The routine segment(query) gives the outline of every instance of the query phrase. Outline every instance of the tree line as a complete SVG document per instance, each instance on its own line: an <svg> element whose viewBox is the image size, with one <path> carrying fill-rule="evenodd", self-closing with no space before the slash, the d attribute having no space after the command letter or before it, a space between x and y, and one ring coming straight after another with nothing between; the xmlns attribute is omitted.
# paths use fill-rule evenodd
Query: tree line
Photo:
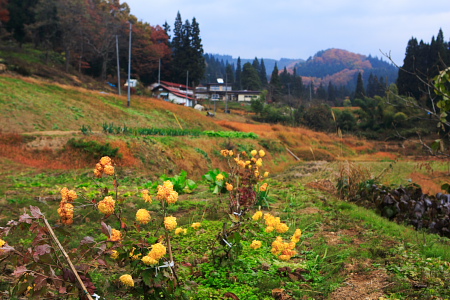
<svg viewBox="0 0 450 300"><path fill-rule="evenodd" d="M141 80L145 85L157 81L159 68L164 80L178 82L186 81L186 72L189 71L190 82L198 82L203 77L204 69L203 50L199 26L195 19L183 22L178 12L175 22L172 41L169 36L171 27L166 23L162 26L158 25L153 26L136 18L130 11L128 4L118 0L0 0L0 37L4 45L17 45L21 47L25 44L30 44L34 47L45 52L50 61L54 53L58 53L65 64L66 71L75 70L94 77L117 83L117 58L120 66L120 72L126 75L129 55L130 27L132 31L131 37L132 51L131 69L132 77Z"/></svg>

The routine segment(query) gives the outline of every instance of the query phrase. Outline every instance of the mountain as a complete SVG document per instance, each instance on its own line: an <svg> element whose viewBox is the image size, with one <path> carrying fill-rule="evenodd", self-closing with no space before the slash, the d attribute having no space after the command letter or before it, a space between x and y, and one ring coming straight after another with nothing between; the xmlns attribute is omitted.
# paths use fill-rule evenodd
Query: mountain
<svg viewBox="0 0 450 300"><path fill-rule="evenodd" d="M354 90L358 73L362 73L364 82L367 82L370 74L384 79L384 82L391 83L396 81L398 73L398 69L393 65L376 57L361 55L345 50L334 48L317 52L314 56L309 58L305 61L296 64L288 70L292 73L295 68L297 75L302 76L304 84L308 84L312 81L316 86L322 83L326 85L330 82L337 86L347 86L350 90Z"/></svg>
<svg viewBox="0 0 450 300"><path fill-rule="evenodd" d="M291 68L295 65L306 61L302 59L296 59L282 58L279 60L267 58L261 58L263 59L267 74L269 77L273 70L276 63L279 70L283 70L285 68ZM227 62L235 67L237 66L237 58L233 58L233 57L229 55L213 54L208 54L213 57L219 61ZM248 59L250 58L241 58L241 66L248 62L253 63L254 58ZM259 62L262 59L258 58Z"/></svg>

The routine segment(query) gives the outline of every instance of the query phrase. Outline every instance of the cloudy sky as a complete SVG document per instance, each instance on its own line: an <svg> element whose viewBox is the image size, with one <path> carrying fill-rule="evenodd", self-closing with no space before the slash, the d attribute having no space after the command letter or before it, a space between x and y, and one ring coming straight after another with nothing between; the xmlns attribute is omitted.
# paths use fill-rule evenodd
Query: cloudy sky
<svg viewBox="0 0 450 300"><path fill-rule="evenodd" d="M333 48L345 49L359 54L377 56L387 60L380 51L390 53L395 63L402 65L407 43L410 37L429 43L442 27L445 41L450 41L450 0L296 0L220 0L121 0L130 6L132 14L139 19L152 25L162 25L166 20L172 29L178 10L184 22L187 18L190 22L195 17L200 26L202 42L205 53L225 54L243 58L296 58L307 59L318 51Z"/></svg>

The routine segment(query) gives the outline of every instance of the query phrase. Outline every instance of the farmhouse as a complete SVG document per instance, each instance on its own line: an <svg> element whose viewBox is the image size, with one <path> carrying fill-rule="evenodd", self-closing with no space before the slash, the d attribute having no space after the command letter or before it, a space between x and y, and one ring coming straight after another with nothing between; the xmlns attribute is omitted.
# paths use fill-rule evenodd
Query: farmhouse
<svg viewBox="0 0 450 300"><path fill-rule="evenodd" d="M193 107L195 103L193 89L185 85L181 84L173 83L165 81L161 81L160 83L151 84L150 88L153 93L154 97L182 105Z"/></svg>
<svg viewBox="0 0 450 300"><path fill-rule="evenodd" d="M195 93L197 99L207 99L213 101L223 101L227 100L230 101L249 102L259 97L261 91L236 90L232 90L231 84L225 83L223 81L220 77L216 83L209 83L204 86L202 85L196 88Z"/></svg>

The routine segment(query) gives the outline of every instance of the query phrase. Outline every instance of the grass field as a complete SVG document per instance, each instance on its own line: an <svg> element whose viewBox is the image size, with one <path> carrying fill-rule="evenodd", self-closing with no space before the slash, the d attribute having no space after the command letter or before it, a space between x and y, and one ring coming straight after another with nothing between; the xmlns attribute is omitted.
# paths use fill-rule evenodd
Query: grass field
<svg viewBox="0 0 450 300"><path fill-rule="evenodd" d="M95 293L107 299L315 299L449 299L450 240L388 221L374 212L337 198L336 185L341 166L351 163L386 185L404 185L412 182L421 184L425 192L436 193L448 179L448 162L406 157L393 145L315 132L307 129L256 123L248 119L245 112L228 116L219 112L216 118L209 118L200 112L154 99L134 96L131 108L126 108L124 97L26 78L1 76L0 122L5 125L0 134L0 227L12 226L10 220L22 220L8 235L0 232L0 238L19 252L0 253L0 296L6 299L77 299L80 292L74 281L67 280L68 264L56 246L47 251L47 244L53 245L41 219L26 221L25 212L34 217L31 207L37 207L52 226L72 261L96 288ZM250 217L261 207L252 205L237 228L229 213L230 197L228 193L212 194L211 183L201 176L216 168L230 173L230 166L219 150L232 148L237 152L263 149L266 153L261 169L269 171L269 193L259 205L270 204L262 210L279 218L290 228L284 233L267 232L264 220L255 221ZM139 128L178 128L221 131L228 130L257 133L258 139L220 137L112 135L101 132L104 122ZM180 193L178 201L166 207L156 200L156 186L163 183L162 175L184 183L179 177L183 170L196 186ZM176 281L169 269L146 266L140 260L158 240L167 246L170 238ZM58 214L63 186L75 190L78 196L72 225L61 224ZM294 249L297 253L285 261L272 253L272 243L279 234L287 242L298 228L304 233ZM114 154L116 183L110 178L94 179L93 168L105 151ZM163 218L169 215L176 217L178 226L187 230L186 235L165 234ZM116 200L116 213L108 217L97 210L98 204L107 194ZM125 237L121 243L109 242L102 222L122 232ZM147 209L152 217L148 224L137 224L135 212L139 209ZM119 277L125 273L133 275L134 288L121 284ZM144 202L141 195L145 188L153 195L153 203ZM233 247L223 243L225 231L238 228L239 235L230 231L227 236ZM90 126L93 132L86 135L81 132L82 125ZM261 240L262 246L256 250L251 247L253 240ZM111 259L112 250L118 251L119 259ZM169 253L159 263L170 262ZM190 226L197 222L202 224L198 230ZM64 284L59 284L55 278L64 278ZM21 272L23 266L32 271Z"/></svg>

